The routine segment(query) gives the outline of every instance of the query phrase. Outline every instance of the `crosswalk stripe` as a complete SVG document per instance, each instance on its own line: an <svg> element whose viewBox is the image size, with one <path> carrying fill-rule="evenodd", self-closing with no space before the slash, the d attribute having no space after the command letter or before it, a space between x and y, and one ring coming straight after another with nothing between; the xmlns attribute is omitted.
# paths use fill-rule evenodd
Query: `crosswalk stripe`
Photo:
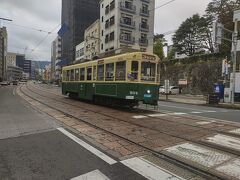
<svg viewBox="0 0 240 180"><path fill-rule="evenodd" d="M200 114L204 112L200 112L194 111L190 113L195 114Z"/></svg>
<svg viewBox="0 0 240 180"><path fill-rule="evenodd" d="M71 139L89 151L103 160L107 163L111 165L117 163L117 161L116 161L110 157L100 151L92 146L83 141L67 131L65 129L61 128L57 128L58 130Z"/></svg>
<svg viewBox="0 0 240 180"><path fill-rule="evenodd" d="M182 180L182 178L177 176L166 170L159 167L144 159L135 157L136 158L133 158L122 161L120 162L123 164L139 174L146 178L150 180L165 180L169 179L174 180Z"/></svg>
<svg viewBox="0 0 240 180"><path fill-rule="evenodd" d="M110 179L98 170L95 170L90 172L79 176L71 179L72 180L110 180Z"/></svg>

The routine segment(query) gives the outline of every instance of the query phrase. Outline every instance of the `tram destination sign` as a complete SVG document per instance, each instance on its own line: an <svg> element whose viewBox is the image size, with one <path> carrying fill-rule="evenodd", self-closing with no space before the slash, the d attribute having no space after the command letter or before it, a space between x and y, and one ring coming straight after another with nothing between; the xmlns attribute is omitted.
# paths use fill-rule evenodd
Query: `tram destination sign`
<svg viewBox="0 0 240 180"><path fill-rule="evenodd" d="M156 59L156 57L152 55L142 54L142 58L145 60L155 61Z"/></svg>

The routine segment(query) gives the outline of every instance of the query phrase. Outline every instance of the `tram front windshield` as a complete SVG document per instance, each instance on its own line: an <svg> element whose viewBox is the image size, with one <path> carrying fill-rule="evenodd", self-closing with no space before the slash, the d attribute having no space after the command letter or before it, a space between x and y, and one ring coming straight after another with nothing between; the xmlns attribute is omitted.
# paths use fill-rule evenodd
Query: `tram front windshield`
<svg viewBox="0 0 240 180"><path fill-rule="evenodd" d="M145 81L154 82L156 77L156 63L146 62L142 62L141 69L141 81Z"/></svg>

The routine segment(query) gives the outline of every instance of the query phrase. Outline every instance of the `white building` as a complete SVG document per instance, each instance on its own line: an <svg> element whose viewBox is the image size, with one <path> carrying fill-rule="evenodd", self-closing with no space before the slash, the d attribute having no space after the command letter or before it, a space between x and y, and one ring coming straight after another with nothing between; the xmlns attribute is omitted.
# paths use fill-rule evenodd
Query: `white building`
<svg viewBox="0 0 240 180"><path fill-rule="evenodd" d="M58 60L61 59L61 38L59 36L52 42L51 49L51 76L51 80L58 81L60 79L59 72L60 70L61 72L61 67L60 69L57 65Z"/></svg>
<svg viewBox="0 0 240 180"><path fill-rule="evenodd" d="M75 57L75 61L81 61L85 59L84 51L85 47L85 41L82 42L78 45L76 47L75 53L76 51Z"/></svg>
<svg viewBox="0 0 240 180"><path fill-rule="evenodd" d="M119 50L126 47L132 49L150 52L153 52L153 47L154 25L154 16L155 0L100 0L100 40L101 38L100 52L103 53L114 50Z"/></svg>
<svg viewBox="0 0 240 180"><path fill-rule="evenodd" d="M100 20L98 19L85 30L85 36L84 34L85 40L85 47L84 51L85 59L93 59L95 57L99 56L100 50Z"/></svg>
<svg viewBox="0 0 240 180"><path fill-rule="evenodd" d="M16 66L16 56L17 54L16 53L8 52L7 55L6 60L6 64L7 68L9 66Z"/></svg>

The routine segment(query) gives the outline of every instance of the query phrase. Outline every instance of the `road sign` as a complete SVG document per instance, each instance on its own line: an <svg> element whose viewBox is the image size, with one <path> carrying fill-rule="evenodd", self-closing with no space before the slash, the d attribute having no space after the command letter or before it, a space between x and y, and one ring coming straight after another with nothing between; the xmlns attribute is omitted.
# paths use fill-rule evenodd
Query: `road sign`
<svg viewBox="0 0 240 180"><path fill-rule="evenodd" d="M165 84L164 89L165 87L165 93L168 94L169 94L170 90L170 84L169 80L165 80Z"/></svg>

